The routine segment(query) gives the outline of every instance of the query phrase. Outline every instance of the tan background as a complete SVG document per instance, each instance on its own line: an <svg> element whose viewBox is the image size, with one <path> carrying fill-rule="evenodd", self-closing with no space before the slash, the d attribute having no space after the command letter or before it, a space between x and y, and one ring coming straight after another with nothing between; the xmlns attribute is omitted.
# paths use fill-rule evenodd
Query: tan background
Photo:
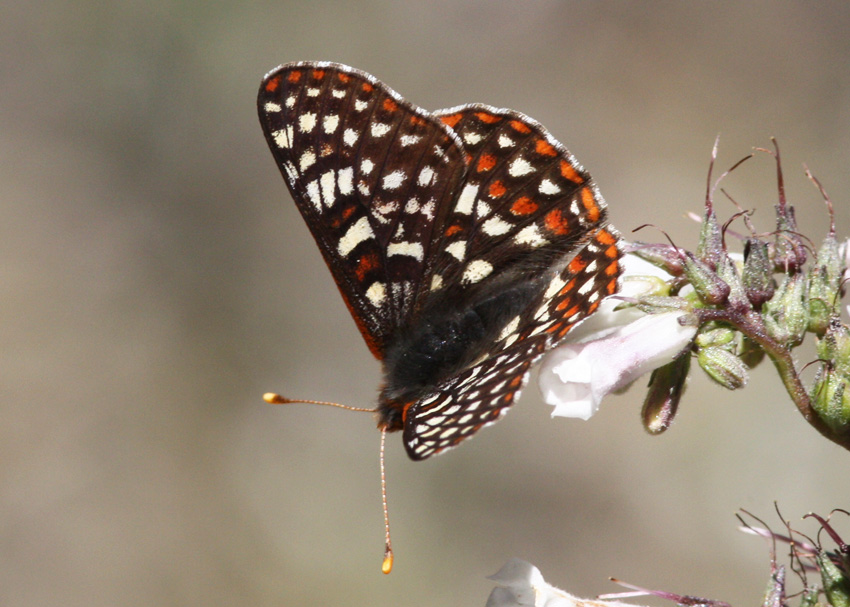
<svg viewBox="0 0 850 607"><path fill-rule="evenodd" d="M806 161L836 199L839 228L847 235L850 185L850 11L845 3L700 3L458 2L146 2L6 2L0 24L0 257L2 264L0 332L0 603L7 605L258 605L483 606L492 585L485 579L513 555L535 562L550 581L584 596L614 590L609 574L643 585L755 605L769 573L766 545L735 530L734 510L745 506L775 523L773 500L794 520L807 511L850 506L849 455L804 426L766 364L742 393L723 392L696 369L677 424L662 438L647 437L638 423L641 387L608 402L593 421L551 420L533 385L506 419L454 452L422 464L407 461L398 437L390 437L387 460L397 570L388 578L379 573L383 534L377 468L378 435L369 416L302 406L275 408L259 401L266 390L369 406L380 378L267 151L255 114L255 93L262 75L282 61L332 59L369 71L421 106L432 109L475 101L516 108L543 122L593 172L621 230L656 222L683 245L694 246L695 230L684 213L700 210L711 143L722 133L721 168L777 135L785 152L788 189L806 233L819 239L827 226L819 196L801 174ZM725 187L769 230L775 194L773 162L763 154L734 174Z"/></svg>

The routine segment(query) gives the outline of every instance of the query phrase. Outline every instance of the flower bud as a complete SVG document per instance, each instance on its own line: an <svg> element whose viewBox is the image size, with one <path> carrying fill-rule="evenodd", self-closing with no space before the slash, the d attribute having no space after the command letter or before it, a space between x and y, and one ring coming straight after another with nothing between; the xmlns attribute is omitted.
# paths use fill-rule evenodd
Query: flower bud
<svg viewBox="0 0 850 607"><path fill-rule="evenodd" d="M650 435L660 434L669 428L677 411L680 400L684 390L691 359L690 352L685 352L673 361L653 371L649 381L649 390L645 399L641 413L644 427Z"/></svg>
<svg viewBox="0 0 850 607"><path fill-rule="evenodd" d="M797 230L794 206L787 205L783 202L775 206L777 219L776 226L776 237L774 243L774 266L777 271L793 273L800 269L806 262L806 252L805 243Z"/></svg>
<svg viewBox="0 0 850 607"><path fill-rule="evenodd" d="M698 349L697 361L706 373L719 384L731 390L742 388L747 384L749 378L747 368L741 359L726 348L715 346Z"/></svg>
<svg viewBox="0 0 850 607"><path fill-rule="evenodd" d="M747 297L756 310L760 309L762 305L772 297L775 291L775 284L772 277L773 269L769 256L767 243L761 241L755 238L749 238L746 242L744 252L743 282Z"/></svg>
<svg viewBox="0 0 850 607"><path fill-rule="evenodd" d="M720 278L712 267L697 258L692 253L686 252L685 273L687 277L701 301L709 305L716 305L724 303L728 298L730 291L730 287L724 280Z"/></svg>
<svg viewBox="0 0 850 607"><path fill-rule="evenodd" d="M695 341L696 345L702 348L713 346L727 346L733 342L737 336L737 332L731 329L725 328L716 328L714 329L704 330L699 333Z"/></svg>
<svg viewBox="0 0 850 607"><path fill-rule="evenodd" d="M844 260L834 235L831 231L824 240L817 256L817 263L809 270L809 306L810 314L808 330L820 335L826 331L831 317L833 315L835 302L840 299L839 292L841 279L844 268Z"/></svg>
<svg viewBox="0 0 850 607"><path fill-rule="evenodd" d="M763 312L765 324L769 334L785 346L798 345L802 340L809 323L807 279L801 274L795 274L786 276L771 300L764 305Z"/></svg>
<svg viewBox="0 0 850 607"><path fill-rule="evenodd" d="M812 388L811 399L812 407L818 415L831 429L840 434L847 432L850 428L850 392L847 388L846 376L843 376L831 368L829 368L816 379Z"/></svg>
<svg viewBox="0 0 850 607"><path fill-rule="evenodd" d="M667 244L653 244L637 242L630 246L628 252L660 268L672 276L680 276L684 269L684 263L682 259L681 252L674 246Z"/></svg>
<svg viewBox="0 0 850 607"><path fill-rule="evenodd" d="M722 256L725 256L726 252L723 242L723 236L715 213L711 204L707 203L705 215L701 226L699 242L696 253L697 257L712 268L716 268Z"/></svg>
<svg viewBox="0 0 850 607"><path fill-rule="evenodd" d="M828 602L833 607L850 607L850 581L846 572L842 571L831 559L829 555L826 551L820 550L816 556L816 561L821 574L823 586L823 591Z"/></svg>

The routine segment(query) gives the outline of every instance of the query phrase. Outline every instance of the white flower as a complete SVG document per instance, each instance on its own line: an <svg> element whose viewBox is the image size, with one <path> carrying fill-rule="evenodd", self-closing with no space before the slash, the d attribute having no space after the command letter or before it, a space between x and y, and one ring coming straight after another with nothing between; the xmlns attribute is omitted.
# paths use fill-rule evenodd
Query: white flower
<svg viewBox="0 0 850 607"><path fill-rule="evenodd" d="M546 354L538 378L538 384L546 403L554 406L553 416L576 417L586 420L596 413L604 396L625 387L643 374L672 361L695 337L697 326L682 326L678 321L684 312L676 311L648 315L633 307L618 311L613 310L621 301L616 298L608 298L590 318L570 334L572 339L581 339L560 346ZM634 297L658 291L660 279L651 277L650 273L666 275L654 266L632 256L626 256L624 262L626 273L619 296Z"/></svg>
<svg viewBox="0 0 850 607"><path fill-rule="evenodd" d="M580 599L546 583L540 571L528 562L513 558L494 575L487 578L496 581L497 585L489 596L486 607L636 607L619 601Z"/></svg>

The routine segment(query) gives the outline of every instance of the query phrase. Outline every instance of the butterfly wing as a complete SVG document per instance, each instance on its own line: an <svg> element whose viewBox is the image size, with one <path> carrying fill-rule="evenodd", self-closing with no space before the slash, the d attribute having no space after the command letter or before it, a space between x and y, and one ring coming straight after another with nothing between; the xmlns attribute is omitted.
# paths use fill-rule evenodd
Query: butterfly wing
<svg viewBox="0 0 850 607"><path fill-rule="evenodd" d="M428 113L402 99L399 95L364 72L338 64L324 63L286 64L270 72L263 80L258 97L258 115L268 143L293 198L307 224L371 352L380 359L397 327L410 315L418 293L429 283L434 257L431 244L441 228L466 166L460 143L451 129Z"/></svg>
<svg viewBox="0 0 850 607"><path fill-rule="evenodd" d="M529 280L530 276L548 276L528 306L508 322L480 359L439 384L433 391L407 407L403 439L409 456L415 460L424 459L453 446L500 418L519 396L533 363L565 336L575 324L596 310L602 298L616 291L621 253L617 233L605 227L605 206L592 181L574 158L537 123L518 113L481 106L470 106L436 113L458 133L468 154L469 170L455 206L447 219L434 276L443 278L442 290L486 289L491 281ZM493 268L477 281L469 268L480 268L483 262Z"/></svg>

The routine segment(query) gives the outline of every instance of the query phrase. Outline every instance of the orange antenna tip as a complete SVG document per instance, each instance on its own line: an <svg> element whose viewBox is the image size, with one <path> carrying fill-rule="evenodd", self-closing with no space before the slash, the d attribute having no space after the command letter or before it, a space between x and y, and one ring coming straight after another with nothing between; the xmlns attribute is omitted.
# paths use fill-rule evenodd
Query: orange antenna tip
<svg viewBox="0 0 850 607"><path fill-rule="evenodd" d="M385 553L381 569L384 574L388 574L392 571L393 563L393 554L392 550L388 547Z"/></svg>
<svg viewBox="0 0 850 607"><path fill-rule="evenodd" d="M263 400L268 403L273 404L285 404L291 402L287 399L286 399L280 395L275 393L265 393L263 396Z"/></svg>

